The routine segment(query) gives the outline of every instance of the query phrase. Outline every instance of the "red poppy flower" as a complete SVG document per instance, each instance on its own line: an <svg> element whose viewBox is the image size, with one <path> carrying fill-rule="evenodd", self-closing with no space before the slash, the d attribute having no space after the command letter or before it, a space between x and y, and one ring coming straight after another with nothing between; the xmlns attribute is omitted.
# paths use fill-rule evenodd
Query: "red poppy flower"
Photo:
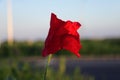
<svg viewBox="0 0 120 80"><path fill-rule="evenodd" d="M77 22L73 22L68 20L69 21L63 21L60 19L58 19L56 15L52 13L51 16L50 27L48 35L45 41L45 46L42 52L42 56L44 56L44 57L50 54L53 54L62 49L64 49L68 50L73 53L78 57L80 57L79 51L81 47L80 43L80 39L79 35L77 31L78 29L81 25L81 24Z"/></svg>

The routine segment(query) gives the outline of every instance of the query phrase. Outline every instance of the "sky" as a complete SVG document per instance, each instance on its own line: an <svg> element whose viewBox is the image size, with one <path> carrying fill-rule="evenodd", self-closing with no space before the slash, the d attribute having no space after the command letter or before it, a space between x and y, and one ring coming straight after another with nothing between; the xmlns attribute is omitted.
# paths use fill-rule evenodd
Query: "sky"
<svg viewBox="0 0 120 80"><path fill-rule="evenodd" d="M89 38L90 39L96 39L115 38L120 38L120 0L10 0L12 1L12 5L13 23L14 39L17 40L38 40L42 39L43 41L47 36L48 32L50 25L49 27L51 13L55 13L57 16L59 18L66 21L67 20L76 21L80 22L82 26L80 28L78 31L81 39ZM0 40L6 40L7 38L7 0L0 0Z"/></svg>

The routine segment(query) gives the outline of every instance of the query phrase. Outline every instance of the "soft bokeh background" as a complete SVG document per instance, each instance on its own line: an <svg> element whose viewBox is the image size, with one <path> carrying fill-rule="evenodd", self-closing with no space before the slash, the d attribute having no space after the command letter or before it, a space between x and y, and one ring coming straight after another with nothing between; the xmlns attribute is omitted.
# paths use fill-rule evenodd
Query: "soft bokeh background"
<svg viewBox="0 0 120 80"><path fill-rule="evenodd" d="M118 0L74 0L59 0L50 1L48 0L11 0L12 4L13 21L14 35L14 39L17 40L29 40L27 39L34 40L45 39L47 35L49 27L50 16L51 12L55 13L58 17L64 20L66 20L79 21L82 25L81 29L79 31L80 35L81 33L81 38L91 38L89 39L96 38L94 39L98 38L102 39L107 38L113 38L120 37L120 15L120 1ZM6 40L7 38L7 24L6 26L7 20L7 0L0 0L0 39L2 40Z"/></svg>
<svg viewBox="0 0 120 80"><path fill-rule="evenodd" d="M46 38L48 33L50 20L50 16L52 12L56 14L59 18L66 21L67 20L76 21L80 22L82 26L81 27L78 31L80 35L82 47L81 51L80 49L81 58L78 58L74 55L68 51L64 50L59 51L55 54L53 56L50 65L49 70L48 68L47 80L120 80L120 68L119 70L120 64L120 9L120 0L7 0L0 0L0 80L42 80L42 77L44 72L47 59L47 57L45 58L41 57L41 53L44 46L44 41ZM8 44L8 36L12 37L11 30L8 30L10 35L9 36L7 31L7 27L13 20L13 40L15 41L9 40L13 44ZM10 11L11 7L12 15L7 12L8 8ZM9 1L11 2L11 6L7 7L10 3L6 4ZM8 17L8 13L9 15L9 19ZM9 20L7 23L8 18Z"/></svg>

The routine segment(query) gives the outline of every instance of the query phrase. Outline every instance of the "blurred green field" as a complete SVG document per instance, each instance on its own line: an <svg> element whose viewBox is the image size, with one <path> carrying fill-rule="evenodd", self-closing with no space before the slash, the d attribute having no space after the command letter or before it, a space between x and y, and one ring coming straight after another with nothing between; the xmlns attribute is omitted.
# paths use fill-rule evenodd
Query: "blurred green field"
<svg viewBox="0 0 120 80"><path fill-rule="evenodd" d="M119 56L120 54L120 39L107 39L103 40L81 40L82 48L80 51L81 55L84 56L105 56L103 55L108 56ZM38 41L34 42L28 41L19 42L15 41L13 45L14 46L10 46L6 43L8 42L4 42L1 44L0 51L0 58L10 57L25 56L41 56L41 52L43 48L44 44L44 42L42 41ZM64 50L60 50L62 51L58 51L56 55L55 53L55 56L59 56L61 55L68 56L72 56L74 55L69 53L71 52Z"/></svg>
<svg viewBox="0 0 120 80"><path fill-rule="evenodd" d="M30 61L30 62L26 60L23 60L22 58L19 58L19 59L17 58L18 59L8 58L8 59L3 59L3 60L1 60L1 62L0 62L0 80L43 80L44 69L45 70L45 65L43 65L41 68L40 66L33 65L35 62L33 62L32 60ZM76 67L75 71L73 73L70 73L70 74L66 74L65 70L66 70L65 62L66 61L65 58L63 57L60 58L60 65L59 65L59 69L56 70L53 68L51 67L49 67L47 72L47 77L46 77L46 80L94 80L94 77L93 76L86 76L81 74L80 69ZM31 64L31 61L32 61L32 64Z"/></svg>
<svg viewBox="0 0 120 80"><path fill-rule="evenodd" d="M44 46L44 42L43 41L39 41L33 42L29 41L17 42L16 40L12 46L10 46L6 43L8 42L3 42L0 47L0 80L42 80L43 75L44 71L44 68L45 64L42 68L34 65L31 65L26 59L27 57L31 57L31 58L35 56L41 57L41 53ZM81 40L82 48L80 51L82 57L83 56L120 56L120 39L107 39L103 40ZM62 51L58 51L56 55L55 53L54 56L59 58L61 56L65 56L61 60L59 67L59 68L57 71L55 70L51 67L48 69L47 80L94 80L94 76L90 76L82 75L79 68L76 67L75 71L71 74L65 74L65 60L64 58L67 57L76 56L74 55L68 51L64 50L60 50ZM33 60L32 58L31 61ZM23 58L24 56L24 60Z"/></svg>

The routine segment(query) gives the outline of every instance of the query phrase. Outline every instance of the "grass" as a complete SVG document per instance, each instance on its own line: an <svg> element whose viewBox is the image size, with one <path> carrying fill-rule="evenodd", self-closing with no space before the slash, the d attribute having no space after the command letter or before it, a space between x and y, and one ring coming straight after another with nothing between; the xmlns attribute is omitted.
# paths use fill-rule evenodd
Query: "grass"
<svg viewBox="0 0 120 80"><path fill-rule="evenodd" d="M35 65L31 64L28 62L24 61L20 59L4 59L0 61L0 80L42 80L43 75L44 71L44 65L43 67L39 67ZM80 68L76 68L74 72L70 74L66 74L65 69L66 71L66 64L65 66L66 61L67 60L63 57L60 58L60 62L59 69L57 70L53 69L55 68L49 67L48 69L46 77L46 80L94 80L94 77L82 75L80 72Z"/></svg>

